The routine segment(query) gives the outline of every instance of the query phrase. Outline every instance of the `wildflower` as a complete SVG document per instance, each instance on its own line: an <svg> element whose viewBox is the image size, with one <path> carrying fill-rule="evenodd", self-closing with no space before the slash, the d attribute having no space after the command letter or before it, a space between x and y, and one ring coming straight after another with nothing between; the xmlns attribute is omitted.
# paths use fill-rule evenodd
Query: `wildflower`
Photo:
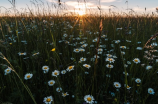
<svg viewBox="0 0 158 104"><path fill-rule="evenodd" d="M47 66L43 66L42 69L44 73L47 73L49 71L49 67Z"/></svg>
<svg viewBox="0 0 158 104"><path fill-rule="evenodd" d="M89 72L85 72L85 74L89 74Z"/></svg>
<svg viewBox="0 0 158 104"><path fill-rule="evenodd" d="M52 100L53 102L53 97L51 96L47 96L49 97L45 97L43 101L45 104L51 104Z"/></svg>
<svg viewBox="0 0 158 104"><path fill-rule="evenodd" d="M74 96L76 95L72 95L72 98L76 97Z"/></svg>
<svg viewBox="0 0 158 104"><path fill-rule="evenodd" d="M26 55L26 52L23 53L19 52L19 54L18 52L19 56L24 55Z"/></svg>
<svg viewBox="0 0 158 104"><path fill-rule="evenodd" d="M146 70L148 70L152 69L152 66L146 66Z"/></svg>
<svg viewBox="0 0 158 104"><path fill-rule="evenodd" d="M81 57L80 60L81 61L86 61L86 58Z"/></svg>
<svg viewBox="0 0 158 104"><path fill-rule="evenodd" d="M84 48L89 44L84 44L80 47Z"/></svg>
<svg viewBox="0 0 158 104"><path fill-rule="evenodd" d="M27 80L32 78L33 74L27 73L26 75L25 73L24 79Z"/></svg>
<svg viewBox="0 0 158 104"><path fill-rule="evenodd" d="M113 65L107 64L106 67L109 68L113 68Z"/></svg>
<svg viewBox="0 0 158 104"><path fill-rule="evenodd" d="M113 58L117 58L117 56L113 56Z"/></svg>
<svg viewBox="0 0 158 104"><path fill-rule="evenodd" d="M86 102L87 103L91 104L95 102L92 100L95 100L93 96L91 95L86 95L85 94L84 99Z"/></svg>
<svg viewBox="0 0 158 104"><path fill-rule="evenodd" d="M125 55L125 52L121 51L121 54L124 55Z"/></svg>
<svg viewBox="0 0 158 104"><path fill-rule="evenodd" d="M55 48L54 48L50 51L55 51Z"/></svg>
<svg viewBox="0 0 158 104"><path fill-rule="evenodd" d="M79 53L80 49L76 48L78 49L74 49L74 52Z"/></svg>
<svg viewBox="0 0 158 104"><path fill-rule="evenodd" d="M6 75L10 73L11 73L11 68L9 67L3 71L6 73L3 75Z"/></svg>
<svg viewBox="0 0 158 104"><path fill-rule="evenodd" d="M58 92L62 91L62 89L63 88L59 87L57 88L56 89L57 93Z"/></svg>
<svg viewBox="0 0 158 104"><path fill-rule="evenodd" d="M56 76L57 77L60 73L58 70L54 70L54 72L52 72L52 76Z"/></svg>
<svg viewBox="0 0 158 104"><path fill-rule="evenodd" d="M78 51L84 52L85 50L86 49L81 49Z"/></svg>
<svg viewBox="0 0 158 104"><path fill-rule="evenodd" d="M83 64L83 66L89 69L91 66L87 64Z"/></svg>
<svg viewBox="0 0 158 104"><path fill-rule="evenodd" d="M124 84L125 87L129 90L131 87L128 85Z"/></svg>
<svg viewBox="0 0 158 104"><path fill-rule="evenodd" d="M66 70L70 72L70 71L74 70L74 66L72 65L73 66L69 66Z"/></svg>
<svg viewBox="0 0 158 104"><path fill-rule="evenodd" d="M62 70L61 73L61 74L65 74L66 72L66 70Z"/></svg>
<svg viewBox="0 0 158 104"><path fill-rule="evenodd" d="M93 42L97 42L97 38L93 40L91 41Z"/></svg>
<svg viewBox="0 0 158 104"><path fill-rule="evenodd" d="M121 49L126 49L126 46L120 46Z"/></svg>
<svg viewBox="0 0 158 104"><path fill-rule="evenodd" d="M101 38L103 38L107 37L107 35L102 35Z"/></svg>
<svg viewBox="0 0 158 104"><path fill-rule="evenodd" d="M50 80L49 82L48 80L48 85L51 86L52 86L56 83L55 82L54 80Z"/></svg>
<svg viewBox="0 0 158 104"><path fill-rule="evenodd" d="M141 62L140 61L139 58L136 58L132 61L137 64Z"/></svg>
<svg viewBox="0 0 158 104"><path fill-rule="evenodd" d="M36 54L35 52L32 56L38 55L39 53L38 51Z"/></svg>
<svg viewBox="0 0 158 104"><path fill-rule="evenodd" d="M64 33L63 37L67 37L69 35L65 34Z"/></svg>
<svg viewBox="0 0 158 104"><path fill-rule="evenodd" d="M116 44L120 43L120 40L116 40L115 42Z"/></svg>
<svg viewBox="0 0 158 104"><path fill-rule="evenodd" d="M134 81L137 83L141 83L141 79L138 78Z"/></svg>
<svg viewBox="0 0 158 104"><path fill-rule="evenodd" d="M112 58L106 58L106 61L109 61L110 63L114 63L115 60Z"/></svg>
<svg viewBox="0 0 158 104"><path fill-rule="evenodd" d="M127 64L131 64L131 62L129 61L127 61Z"/></svg>
<svg viewBox="0 0 158 104"><path fill-rule="evenodd" d="M65 97L65 96L69 95L67 92L66 93L62 93L62 96Z"/></svg>
<svg viewBox="0 0 158 104"><path fill-rule="evenodd" d="M144 48L140 47L135 48L138 50L142 50Z"/></svg>
<svg viewBox="0 0 158 104"><path fill-rule="evenodd" d="M109 57L110 59L110 57L114 57L110 54L106 54L108 58Z"/></svg>
<svg viewBox="0 0 158 104"><path fill-rule="evenodd" d="M155 92L154 91L152 88L148 88L148 92L149 94L153 94L153 96Z"/></svg>
<svg viewBox="0 0 158 104"><path fill-rule="evenodd" d="M114 86L117 88L120 88L121 86L122 85L118 82L114 82Z"/></svg>

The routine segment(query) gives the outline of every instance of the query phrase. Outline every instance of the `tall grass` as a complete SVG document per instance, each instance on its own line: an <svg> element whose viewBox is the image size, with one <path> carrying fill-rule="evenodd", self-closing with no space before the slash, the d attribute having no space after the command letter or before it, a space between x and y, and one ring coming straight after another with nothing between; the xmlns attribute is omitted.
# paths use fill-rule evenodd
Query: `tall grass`
<svg viewBox="0 0 158 104"><path fill-rule="evenodd" d="M45 12L46 8L45 4L41 2L41 4L32 2L37 8L34 13L29 7L30 14L25 13L19 14L17 12L16 16L5 16L0 18L0 42L0 50L1 54L0 65L1 63L0 72L0 102L9 102L19 104L31 104L35 103L40 104L43 102L44 97L53 96L53 100L52 104L84 104L84 96L89 94L93 96L95 100L100 104L122 104L126 103L137 104L156 104L158 95L157 90L158 84L155 82L158 80L157 73L157 63L156 59L157 55L157 45L153 46L153 43L157 44L154 35L157 31L157 17L152 15L147 15L139 16L136 14L128 14L125 16L121 13L117 15L113 14L101 14L80 16L68 15L67 14L59 15L60 10L62 11L63 7L58 5L52 4L53 8L60 8L55 12L59 14L51 14L50 5L48 5L48 12ZM52 77L52 73L55 69L60 71L65 70L74 64L74 70L67 72L56 77ZM108 53L114 56L115 62L111 63L105 61ZM74 49L80 49L83 44L79 42L85 42L88 46L83 48L85 52L74 52ZM24 77L26 73L32 73L33 75L32 79L25 80ZM45 65L50 67L48 73L43 73L42 67ZM11 73L5 75L4 70L9 67L13 69ZM148 93L148 88L153 88L155 92L154 96ZM55 84L52 86L47 85L49 80L55 80ZM121 88L116 88L113 82L117 82L121 83ZM133 62L133 58L139 58L141 62L137 64ZM142 79L140 85L134 81L138 78ZM104 51L100 54L95 50L100 48ZM56 89L57 87L61 87L62 91L57 93ZM68 92L69 95L65 97L62 96L62 93ZM110 69L105 65L112 64L114 67ZM86 58L86 61L80 62L80 57ZM91 66L88 70L83 64L87 64ZM153 69L148 70L145 68L150 65ZM99 27L101 23L103 28L99 32ZM26 55L19 55L18 52L22 53L26 52ZM125 46L128 48L124 49L120 48L120 46ZM131 88L129 89L123 84L129 85ZM100 39L95 42L92 41L97 38ZM121 43L114 43L119 39ZM142 50L135 49L141 46ZM95 56L99 57L96 62ZM51 51L54 47L56 51ZM42 12L39 11L41 7ZM152 46L143 48L145 46ZM125 54L121 53L125 51Z"/></svg>

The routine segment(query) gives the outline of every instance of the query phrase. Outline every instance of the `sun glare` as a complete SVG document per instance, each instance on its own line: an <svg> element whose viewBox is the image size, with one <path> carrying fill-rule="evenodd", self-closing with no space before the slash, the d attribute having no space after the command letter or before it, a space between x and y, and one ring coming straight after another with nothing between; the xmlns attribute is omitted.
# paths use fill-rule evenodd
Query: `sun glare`
<svg viewBox="0 0 158 104"><path fill-rule="evenodd" d="M85 12L83 11L78 11L77 13L81 16L85 14Z"/></svg>

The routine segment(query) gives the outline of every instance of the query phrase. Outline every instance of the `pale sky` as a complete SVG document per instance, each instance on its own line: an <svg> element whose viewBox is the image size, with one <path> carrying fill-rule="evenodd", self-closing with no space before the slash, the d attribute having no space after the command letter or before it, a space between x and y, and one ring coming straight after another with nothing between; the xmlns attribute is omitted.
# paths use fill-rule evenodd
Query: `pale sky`
<svg viewBox="0 0 158 104"><path fill-rule="evenodd" d="M145 13L145 7L146 9L146 13L152 13L152 12L156 13L156 7L158 7L158 0L100 0L101 9L105 12L109 13L109 8L111 8L111 11L118 12L127 12L127 2L125 1L128 1L128 8L133 10L138 13ZM15 0L16 2L16 7L20 12L24 12L24 9L27 9L29 12L28 7L33 11L37 10L34 5L33 2L36 4L39 4L40 9L43 9L41 8L45 7L46 10L51 9L52 11L56 11L56 10L52 8L55 7L51 5L56 4L56 8L59 8L57 4L58 0ZM67 7L67 12L74 12L74 10L75 8L75 11L79 11L79 8L85 11L85 7L86 8L92 11L95 10L97 11L99 9L97 9L99 5L99 0L60 0L63 6L64 4L66 9ZM0 0L0 7L1 13L4 13L5 10L4 7L12 12L11 6L12 7L11 3L7 0ZM64 7L57 12L66 12L61 10L63 9L64 11ZM50 7L48 9L47 2ZM42 1L44 4L44 6L43 7L42 5ZM85 3L84 1L86 1L86 5ZM109 6L112 5L114 6ZM9 0L11 1L13 0ZM117 7L114 7L115 6Z"/></svg>

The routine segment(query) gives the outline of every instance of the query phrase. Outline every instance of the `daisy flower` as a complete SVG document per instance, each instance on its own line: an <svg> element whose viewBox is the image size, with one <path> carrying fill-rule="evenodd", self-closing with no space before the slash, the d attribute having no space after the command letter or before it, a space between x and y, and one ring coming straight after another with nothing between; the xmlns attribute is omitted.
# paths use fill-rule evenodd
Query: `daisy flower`
<svg viewBox="0 0 158 104"><path fill-rule="evenodd" d="M107 64L106 67L109 68L113 68L113 65Z"/></svg>
<svg viewBox="0 0 158 104"><path fill-rule="evenodd" d="M74 48L74 52L79 53L80 49L76 48L75 50Z"/></svg>
<svg viewBox="0 0 158 104"><path fill-rule="evenodd" d="M132 88L128 85L124 84L124 86L128 89Z"/></svg>
<svg viewBox="0 0 158 104"><path fill-rule="evenodd" d="M66 93L62 93L62 96L65 97L65 96L69 95L67 92Z"/></svg>
<svg viewBox="0 0 158 104"><path fill-rule="evenodd" d="M120 54L125 55L125 52L123 51L120 52L122 53Z"/></svg>
<svg viewBox="0 0 158 104"><path fill-rule="evenodd" d="M114 63L115 60L112 58L106 58L106 61L109 61L110 63Z"/></svg>
<svg viewBox="0 0 158 104"><path fill-rule="evenodd" d="M84 48L89 44L84 44L80 47Z"/></svg>
<svg viewBox="0 0 158 104"><path fill-rule="evenodd" d="M43 66L42 69L44 73L47 73L49 71L49 67L47 66Z"/></svg>
<svg viewBox="0 0 158 104"><path fill-rule="evenodd" d="M55 69L53 73L52 71L52 76L56 76L57 77L60 73L60 71L56 70Z"/></svg>
<svg viewBox="0 0 158 104"><path fill-rule="evenodd" d="M87 64L83 64L83 66L89 69L91 66Z"/></svg>
<svg viewBox="0 0 158 104"><path fill-rule="evenodd" d="M97 42L97 38L93 40L91 41L93 42Z"/></svg>
<svg viewBox="0 0 158 104"><path fill-rule="evenodd" d="M84 52L86 50L84 49L80 49L81 52Z"/></svg>
<svg viewBox="0 0 158 104"><path fill-rule="evenodd" d="M85 94L84 99L86 102L87 103L91 104L95 102L92 100L95 100L93 96L91 95L86 95Z"/></svg>
<svg viewBox="0 0 158 104"><path fill-rule="evenodd" d="M74 66L72 65L73 66L68 66L68 68L66 70L70 72L70 71L74 70Z"/></svg>
<svg viewBox="0 0 158 104"><path fill-rule="evenodd" d="M62 89L63 88L59 87L57 88L56 89L57 93L58 92L62 91Z"/></svg>
<svg viewBox="0 0 158 104"><path fill-rule="evenodd" d="M114 82L114 86L117 88L120 88L121 86L122 85L118 82Z"/></svg>
<svg viewBox="0 0 158 104"><path fill-rule="evenodd" d="M66 70L62 70L61 73L61 74L65 74L66 72Z"/></svg>
<svg viewBox="0 0 158 104"><path fill-rule="evenodd" d="M48 85L51 86L52 86L56 83L55 82L54 80L50 80L49 82L48 80Z"/></svg>
<svg viewBox="0 0 158 104"><path fill-rule="evenodd" d="M86 61L86 58L81 57L80 60L81 61Z"/></svg>
<svg viewBox="0 0 158 104"><path fill-rule="evenodd" d="M141 62L140 61L139 58L136 58L132 61L137 64Z"/></svg>
<svg viewBox="0 0 158 104"><path fill-rule="evenodd" d="M155 92L154 91L152 88L148 88L148 92L149 94L153 94L153 96Z"/></svg>
<svg viewBox="0 0 158 104"><path fill-rule="evenodd" d="M152 69L152 66L146 66L146 70L148 70Z"/></svg>
<svg viewBox="0 0 158 104"><path fill-rule="evenodd" d="M141 79L139 78L138 78L134 81L137 83L141 83Z"/></svg>
<svg viewBox="0 0 158 104"><path fill-rule="evenodd" d="M120 43L120 40L116 40L115 42L116 44Z"/></svg>
<svg viewBox="0 0 158 104"><path fill-rule="evenodd" d="M38 51L36 54L35 52L32 56L38 55L39 53Z"/></svg>
<svg viewBox="0 0 158 104"><path fill-rule="evenodd" d="M33 74L27 73L26 75L25 73L24 79L27 80L32 78Z"/></svg>
<svg viewBox="0 0 158 104"><path fill-rule="evenodd" d="M47 96L49 97L45 97L43 101L45 104L51 104L52 100L53 102L53 97L51 96Z"/></svg>
<svg viewBox="0 0 158 104"><path fill-rule="evenodd" d="M120 46L121 49L126 49L126 46Z"/></svg>
<svg viewBox="0 0 158 104"><path fill-rule="evenodd" d="M23 53L19 52L19 54L18 52L19 56L24 55L26 55L26 52Z"/></svg>
<svg viewBox="0 0 158 104"><path fill-rule="evenodd" d="M108 58L109 57L110 59L110 57L114 57L110 54L106 54Z"/></svg>
<svg viewBox="0 0 158 104"><path fill-rule="evenodd" d="M10 73L11 73L11 68L9 67L3 71L6 73L3 75L6 75Z"/></svg>

